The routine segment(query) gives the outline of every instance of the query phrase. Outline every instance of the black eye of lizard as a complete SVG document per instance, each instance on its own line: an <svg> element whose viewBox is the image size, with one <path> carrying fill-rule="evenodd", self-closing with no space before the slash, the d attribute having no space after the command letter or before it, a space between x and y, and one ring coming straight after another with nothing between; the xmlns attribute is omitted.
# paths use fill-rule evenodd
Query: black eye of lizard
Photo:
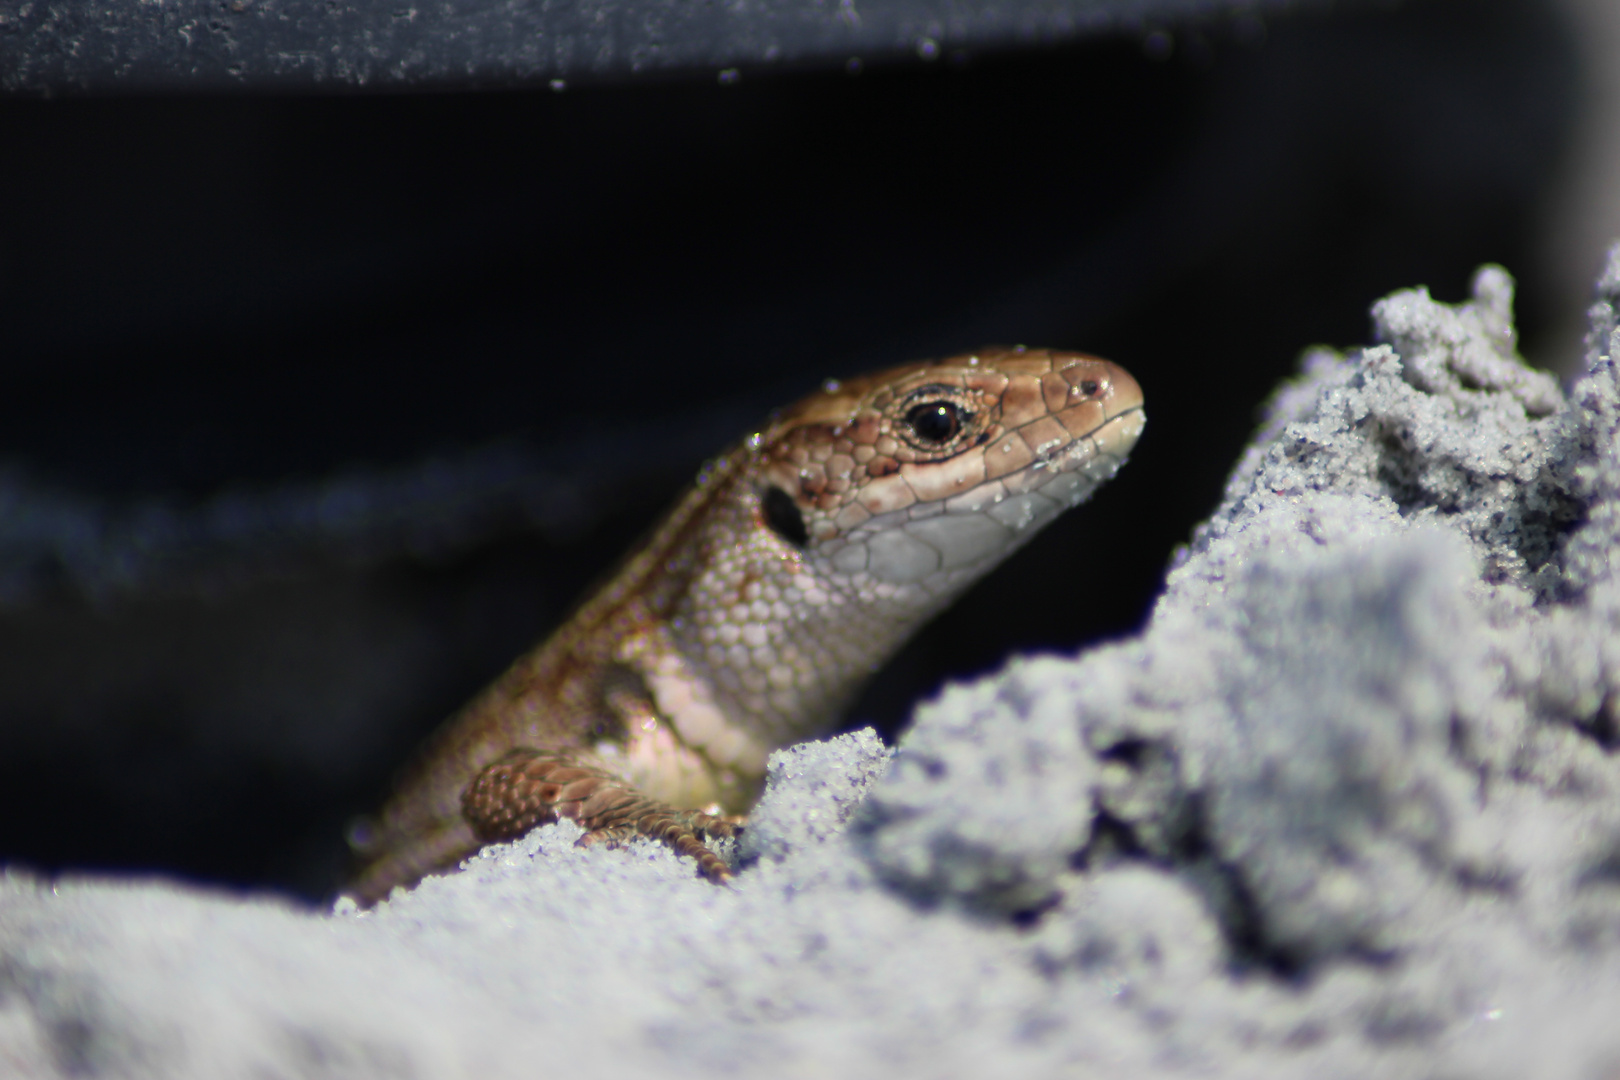
<svg viewBox="0 0 1620 1080"><path fill-rule="evenodd" d="M771 530L796 547L805 547L808 541L808 532L802 513L792 497L781 488L773 486L764 491L761 502L764 521Z"/></svg>
<svg viewBox="0 0 1620 1080"><path fill-rule="evenodd" d="M953 403L946 401L934 401L918 404L907 411L904 420L913 433L923 441L936 444L944 444L957 435L961 429L963 421L961 410Z"/></svg>

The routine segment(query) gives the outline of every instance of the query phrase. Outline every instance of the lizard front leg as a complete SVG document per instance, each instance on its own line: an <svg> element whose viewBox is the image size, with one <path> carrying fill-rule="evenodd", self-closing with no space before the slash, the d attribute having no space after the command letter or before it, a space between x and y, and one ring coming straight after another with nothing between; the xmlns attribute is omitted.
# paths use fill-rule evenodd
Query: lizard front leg
<svg viewBox="0 0 1620 1080"><path fill-rule="evenodd" d="M731 879L731 868L703 843L703 837L734 838L738 828L732 821L697 810L681 810L647 796L611 771L583 763L576 752L521 748L513 750L480 771L462 792L462 816L485 843L514 839L538 825L568 817L588 830L579 845L615 844L638 835L661 841L680 854L694 857L703 876L718 883Z"/></svg>

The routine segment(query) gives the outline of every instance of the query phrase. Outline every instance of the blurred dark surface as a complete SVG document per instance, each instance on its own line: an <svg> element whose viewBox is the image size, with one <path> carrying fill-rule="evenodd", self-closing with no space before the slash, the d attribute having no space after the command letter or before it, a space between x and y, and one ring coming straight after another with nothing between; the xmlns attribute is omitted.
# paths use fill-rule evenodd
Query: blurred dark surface
<svg viewBox="0 0 1620 1080"><path fill-rule="evenodd" d="M1123 362L1146 388L1150 426L1129 469L930 627L877 681L850 718L894 733L917 698L1024 649L1065 649L1134 630L1145 616L1172 549L1211 508L1265 396L1306 344L1364 342L1370 302L1392 289L1421 283L1456 301L1481 261L1528 268L1537 204L1556 173L1581 91L1580 73L1553 7L1524 0L1416 0L1398 7L1189 26L1164 34L828 73L514 93L347 98L0 100L0 601L0 857L45 868L141 870L319 896L339 881L344 821L375 806L416 740L549 627L711 453L764 413L834 375L999 340L1084 348ZM1519 317L1531 358L1549 298L1521 277Z"/></svg>
<svg viewBox="0 0 1620 1080"><path fill-rule="evenodd" d="M160 7L81 0L0 0L0 89L45 94L181 90L306 92L311 90L523 88L558 79L577 84L667 72L777 71L856 58L871 60L911 53L933 59L957 49L1054 44L1111 29L1136 27L1227 9L1250 14L1321 4L1323 0L950 0L701 0L620 0L568 3L527 0L437 0L430 4L369 2L365 0L164 0Z"/></svg>

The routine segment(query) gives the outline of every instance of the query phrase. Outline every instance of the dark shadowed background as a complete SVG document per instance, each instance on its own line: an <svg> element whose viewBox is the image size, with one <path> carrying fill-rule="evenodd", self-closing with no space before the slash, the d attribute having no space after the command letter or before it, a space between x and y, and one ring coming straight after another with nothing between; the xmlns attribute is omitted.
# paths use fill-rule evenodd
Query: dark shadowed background
<svg viewBox="0 0 1620 1080"><path fill-rule="evenodd" d="M1145 386L1150 426L1129 469L925 631L869 690L851 719L894 732L918 697L1024 649L1069 649L1139 627L1174 547L1210 509L1267 393L1307 344L1364 342L1373 298L1417 283L1454 302L1486 260L1519 272L1522 343L1533 360L1556 365L1568 351L1551 330L1579 302L1539 271L1538 231L1564 178L1588 83L1564 7L1534 0L1412 0L1162 21L1119 19L1036 46L945 34L905 53L802 55L791 69L687 65L460 94L441 76L429 92L264 82L284 97L174 78L84 86L46 66L0 99L0 847L0 858L41 868L133 869L321 896L341 879L344 822L375 805L418 739L550 626L714 450L825 377L999 341L1083 348L1123 362ZM0 5L0 57L18 69L51 29L8 43Z"/></svg>

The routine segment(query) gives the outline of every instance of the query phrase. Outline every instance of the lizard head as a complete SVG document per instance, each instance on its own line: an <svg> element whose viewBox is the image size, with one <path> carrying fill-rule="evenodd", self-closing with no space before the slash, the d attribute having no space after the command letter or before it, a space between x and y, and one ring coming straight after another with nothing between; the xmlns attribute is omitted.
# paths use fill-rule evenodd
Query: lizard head
<svg viewBox="0 0 1620 1080"><path fill-rule="evenodd" d="M1082 353L1018 348L989 348L940 361L911 364L824 386L823 390L778 413L755 440L760 520L785 544L811 558L834 576L880 590L914 584L943 598L986 570L1062 511L1081 502L1122 465L1145 425L1140 387L1120 366Z"/></svg>

